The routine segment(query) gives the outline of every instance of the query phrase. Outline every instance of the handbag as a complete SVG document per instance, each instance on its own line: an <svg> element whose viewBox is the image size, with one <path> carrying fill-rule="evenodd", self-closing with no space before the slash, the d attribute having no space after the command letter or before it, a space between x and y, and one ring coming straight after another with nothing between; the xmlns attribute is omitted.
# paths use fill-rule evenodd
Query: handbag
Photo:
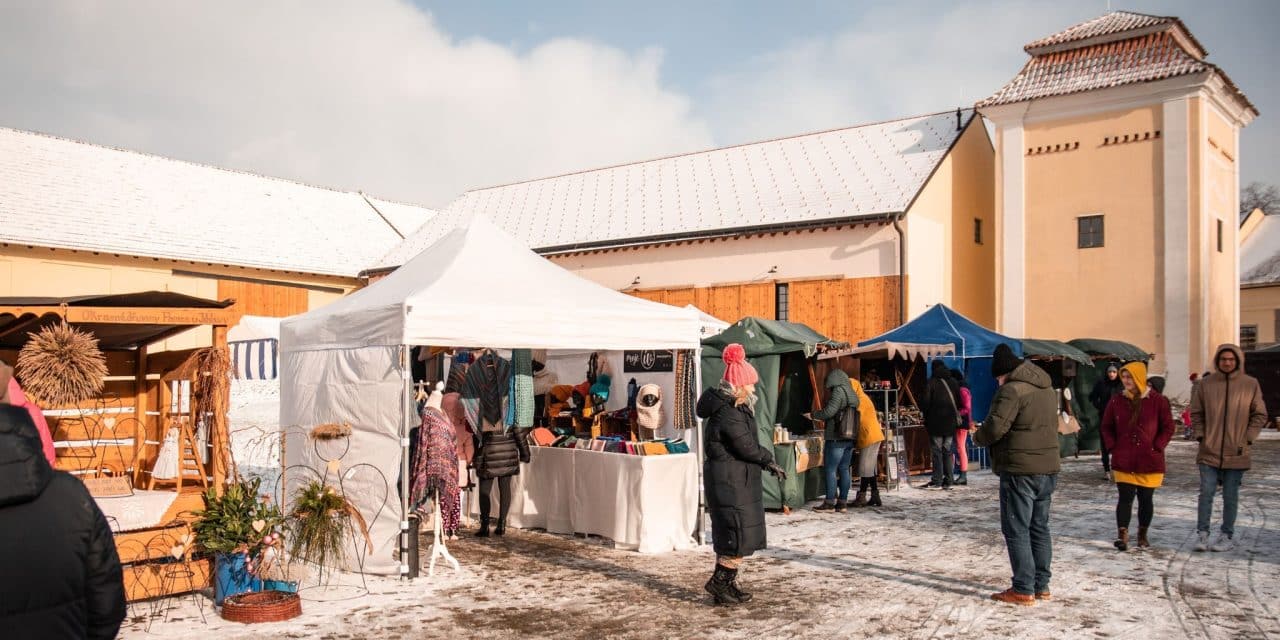
<svg viewBox="0 0 1280 640"><path fill-rule="evenodd" d="M838 418L836 431L837 439L848 440L856 439L858 435L860 423L860 414L854 407L846 407L842 412Z"/></svg>

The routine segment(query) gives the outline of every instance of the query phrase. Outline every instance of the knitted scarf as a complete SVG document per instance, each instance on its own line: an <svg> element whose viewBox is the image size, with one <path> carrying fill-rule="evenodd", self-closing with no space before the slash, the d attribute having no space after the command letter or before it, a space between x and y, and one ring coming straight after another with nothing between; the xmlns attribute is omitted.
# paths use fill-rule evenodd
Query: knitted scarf
<svg viewBox="0 0 1280 640"><path fill-rule="evenodd" d="M440 409L428 408L423 411L423 421L418 433L418 454L412 473L410 501L412 510L419 510L438 493L443 528L447 534L459 529L459 508L458 465L454 428L447 416Z"/></svg>
<svg viewBox="0 0 1280 640"><path fill-rule="evenodd" d="M676 388L674 396L674 425L676 429L683 430L695 428L695 411L696 399L694 395L697 389L693 356L693 352L686 350L681 350L676 352Z"/></svg>
<svg viewBox="0 0 1280 640"><path fill-rule="evenodd" d="M474 432L479 433L483 430L483 423L502 424L504 410L503 395L509 390L511 370L510 362L490 352L478 359L468 368L461 391L468 420Z"/></svg>
<svg viewBox="0 0 1280 640"><path fill-rule="evenodd" d="M513 382L513 391L511 395L512 411L508 419L513 426L520 428L532 427L534 419L534 385L532 351L528 349L515 349L512 354Z"/></svg>

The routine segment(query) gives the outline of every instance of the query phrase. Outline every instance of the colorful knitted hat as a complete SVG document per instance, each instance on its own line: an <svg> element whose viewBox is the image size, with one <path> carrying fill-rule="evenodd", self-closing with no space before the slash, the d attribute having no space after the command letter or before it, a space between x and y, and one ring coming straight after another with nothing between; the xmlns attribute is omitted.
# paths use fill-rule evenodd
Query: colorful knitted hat
<svg viewBox="0 0 1280 640"><path fill-rule="evenodd" d="M733 343L724 348L722 357L726 365L723 379L735 387L757 384L759 377L754 367L746 361L745 349L741 344Z"/></svg>

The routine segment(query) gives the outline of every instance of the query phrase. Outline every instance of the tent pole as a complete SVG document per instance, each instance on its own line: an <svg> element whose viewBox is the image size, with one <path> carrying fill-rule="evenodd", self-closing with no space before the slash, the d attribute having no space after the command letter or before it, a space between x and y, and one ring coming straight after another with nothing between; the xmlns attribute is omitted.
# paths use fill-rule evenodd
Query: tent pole
<svg viewBox="0 0 1280 640"><path fill-rule="evenodd" d="M700 546L706 543L705 520L705 497L703 477L703 470L704 452L701 420L694 411L695 425L693 437L698 457L697 468L698 505L697 512L697 542ZM702 349L700 341L698 346L693 352L695 373L694 390L695 407L702 389L702 374L701 361Z"/></svg>
<svg viewBox="0 0 1280 640"><path fill-rule="evenodd" d="M402 385L402 410L400 432L401 458L400 463L400 497L401 515L399 520L400 526L400 578L406 581L409 577L408 559L409 555L409 490L411 485L409 463L409 433L408 416L412 414L409 404L413 402L412 378L410 374L410 351L408 346L400 345L400 357Z"/></svg>

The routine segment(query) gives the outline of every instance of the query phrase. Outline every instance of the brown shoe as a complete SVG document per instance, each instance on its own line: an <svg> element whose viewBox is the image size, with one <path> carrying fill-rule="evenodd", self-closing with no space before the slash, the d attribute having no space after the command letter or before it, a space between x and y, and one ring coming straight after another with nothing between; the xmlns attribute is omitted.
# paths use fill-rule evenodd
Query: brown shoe
<svg viewBox="0 0 1280 640"><path fill-rule="evenodd" d="M1042 592L1037 592L1034 596L1035 599L1039 601L1052 601L1052 595L1050 591L1044 591Z"/></svg>
<svg viewBox="0 0 1280 640"><path fill-rule="evenodd" d="M1015 592L1012 588L998 593L991 594L990 598L996 601L1023 606L1034 606L1036 603L1036 597L1030 594L1022 594Z"/></svg>
<svg viewBox="0 0 1280 640"><path fill-rule="evenodd" d="M1147 536L1148 531L1148 527L1140 527L1138 535L1137 547L1142 548L1150 548L1150 543Z"/></svg>
<svg viewBox="0 0 1280 640"><path fill-rule="evenodd" d="M1119 551L1127 551L1129 539L1127 528L1121 527L1118 530L1117 539L1112 543Z"/></svg>

